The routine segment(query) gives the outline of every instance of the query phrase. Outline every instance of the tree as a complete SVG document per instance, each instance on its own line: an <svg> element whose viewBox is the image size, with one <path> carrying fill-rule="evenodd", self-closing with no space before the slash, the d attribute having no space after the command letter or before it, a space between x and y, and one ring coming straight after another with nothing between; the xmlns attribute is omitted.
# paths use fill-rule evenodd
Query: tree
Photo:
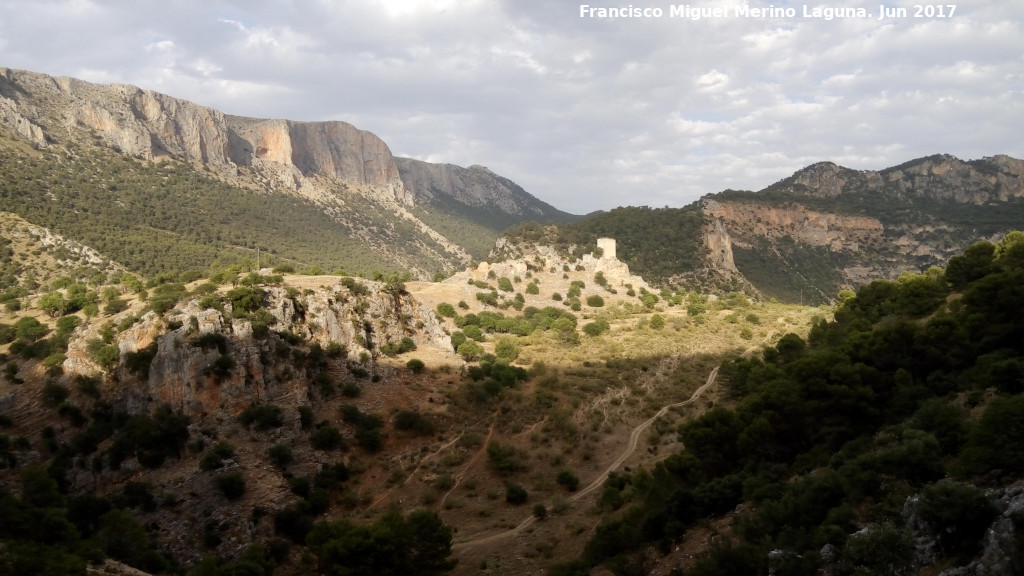
<svg viewBox="0 0 1024 576"><path fill-rule="evenodd" d="M37 305L40 309L44 311L51 317L58 317L64 314L69 308L69 304L59 292L52 292L39 298Z"/></svg>
<svg viewBox="0 0 1024 576"><path fill-rule="evenodd" d="M358 526L347 520L317 523L309 533L306 540L309 549L317 556L319 573L341 576L382 576L414 574L429 576L441 576L448 573L456 564L451 558L451 529L432 511L420 510L403 517L398 511L391 511L372 525Z"/></svg>
<svg viewBox="0 0 1024 576"><path fill-rule="evenodd" d="M220 492L229 500L236 500L240 498L244 495L246 488L245 478L237 471L217 476L214 480L215 485Z"/></svg>
<svg viewBox="0 0 1024 576"><path fill-rule="evenodd" d="M579 479L573 471L568 469L564 469L557 474L556 482L571 492L574 492L577 488L579 484Z"/></svg>
<svg viewBox="0 0 1024 576"><path fill-rule="evenodd" d="M466 341L458 347L457 351L464 360L469 361L478 360L483 355L484 351L483 347L479 344L473 341Z"/></svg>

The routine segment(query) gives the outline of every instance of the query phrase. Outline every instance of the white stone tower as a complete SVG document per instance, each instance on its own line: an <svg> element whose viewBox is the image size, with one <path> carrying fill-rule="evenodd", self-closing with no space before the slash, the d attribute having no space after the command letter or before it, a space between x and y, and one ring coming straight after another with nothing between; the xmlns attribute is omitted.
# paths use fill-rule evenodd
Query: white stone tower
<svg viewBox="0 0 1024 576"><path fill-rule="evenodd" d="M597 238L597 247L603 250L601 259L616 259L616 240L613 238Z"/></svg>

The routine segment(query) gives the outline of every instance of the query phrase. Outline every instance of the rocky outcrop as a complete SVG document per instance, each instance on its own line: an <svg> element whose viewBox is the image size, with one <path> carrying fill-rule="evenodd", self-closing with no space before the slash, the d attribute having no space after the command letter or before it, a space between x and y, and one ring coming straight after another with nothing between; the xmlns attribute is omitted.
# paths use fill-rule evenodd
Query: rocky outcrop
<svg viewBox="0 0 1024 576"><path fill-rule="evenodd" d="M169 156L206 165L221 172L236 173L238 166L251 166L256 163L272 164L283 170L294 169L298 177L326 176L348 184L386 188L396 199L408 200L393 157L386 144L374 135L344 122L295 122L284 120L265 120L228 116L217 110L163 94L127 85L98 85L70 78L53 78L46 75L0 68L0 109L4 114L4 122L35 141L44 141L45 135L39 124L71 131L82 129L90 131L125 153L148 160Z"/></svg>
<svg viewBox="0 0 1024 576"><path fill-rule="evenodd" d="M1024 481L1009 486L989 491L986 495L999 513L983 536L981 554L965 565L946 568L938 576L1001 576L1019 573L1020 538L1017 532L1017 520L1024 511ZM902 514L913 538L916 565L920 567L934 566L940 559L938 551L938 537L922 519L918 511L921 495L913 495L906 501Z"/></svg>
<svg viewBox="0 0 1024 576"><path fill-rule="evenodd" d="M434 311L406 293L386 291L382 284L366 281L353 290L340 286L324 287L299 294L282 287L267 287L263 304L273 318L268 335L254 335L252 320L233 318L229 301L224 311L200 308L197 300L189 301L164 317L151 312L118 334L115 342L121 353L121 362L109 372L108 396L118 398L132 412L144 412L152 402L165 403L190 415L235 414L254 403L273 402L287 406L303 403L310 380L293 360L288 338L307 344L317 343L323 351L340 344L347 360L371 370L382 346L409 337L417 344L450 349L450 341ZM89 341L99 336L99 325L84 328L70 344L63 368L67 378L103 371L88 352ZM128 355L142 351L154 354L145 374L127 362ZM336 278L325 278L324 283L337 282Z"/></svg>
<svg viewBox="0 0 1024 576"><path fill-rule="evenodd" d="M799 171L768 189L779 192L788 192L820 198L834 198L844 194L878 194L885 197L905 199L913 198L956 203L982 205L1024 197L1024 161L1003 155L999 155L968 162L949 155L935 155L911 161L898 166L878 171L861 171L848 169L829 162L817 163Z"/></svg>
<svg viewBox="0 0 1024 576"><path fill-rule="evenodd" d="M703 211L715 224L715 235L720 236L727 230L737 238L749 237L778 238L788 237L797 242L811 246L822 246L834 251L858 252L864 247L876 245L883 241L884 228L881 222L874 218L853 216L815 211L796 204L779 206L751 203L722 203L706 197L702 202ZM725 239L716 242L721 246L720 251L725 253ZM728 266L728 262L723 261L722 266ZM713 248L712 257L716 254Z"/></svg>
<svg viewBox="0 0 1024 576"><path fill-rule="evenodd" d="M709 251L709 271L726 275L737 271L768 295L793 300L811 295L811 302L828 302L843 288L854 288L875 278L894 278L904 271L921 272L931 266L939 266L974 242L983 239L996 239L1019 226L1017 214L1024 199L1024 162L1004 155L967 162L945 155L924 158L881 171L856 171L827 162L814 164L757 193L732 191L702 198L699 204L708 222L703 242Z"/></svg>

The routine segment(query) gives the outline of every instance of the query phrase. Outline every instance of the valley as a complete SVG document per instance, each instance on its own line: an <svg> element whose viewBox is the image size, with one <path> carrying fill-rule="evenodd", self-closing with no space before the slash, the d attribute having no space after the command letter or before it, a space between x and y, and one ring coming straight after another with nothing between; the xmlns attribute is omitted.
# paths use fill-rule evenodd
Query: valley
<svg viewBox="0 0 1024 576"><path fill-rule="evenodd" d="M1024 569L1024 486L1022 328L1024 161L1002 155L968 161L937 154L873 172L819 162L759 191L724 190L681 208L622 207L581 217L556 209L490 169L395 158L381 138L344 122L303 122L235 116L153 91L0 68L0 574L186 574L194 576L338 574L714 576L728 574L1011 574Z"/></svg>

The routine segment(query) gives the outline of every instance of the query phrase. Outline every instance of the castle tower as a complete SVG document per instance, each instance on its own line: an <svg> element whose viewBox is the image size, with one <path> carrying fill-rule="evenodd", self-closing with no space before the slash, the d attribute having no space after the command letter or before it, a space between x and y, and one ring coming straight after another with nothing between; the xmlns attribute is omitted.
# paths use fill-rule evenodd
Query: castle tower
<svg viewBox="0 0 1024 576"><path fill-rule="evenodd" d="M597 247L603 251L602 255L602 259L616 259L616 240L613 238L597 238Z"/></svg>

